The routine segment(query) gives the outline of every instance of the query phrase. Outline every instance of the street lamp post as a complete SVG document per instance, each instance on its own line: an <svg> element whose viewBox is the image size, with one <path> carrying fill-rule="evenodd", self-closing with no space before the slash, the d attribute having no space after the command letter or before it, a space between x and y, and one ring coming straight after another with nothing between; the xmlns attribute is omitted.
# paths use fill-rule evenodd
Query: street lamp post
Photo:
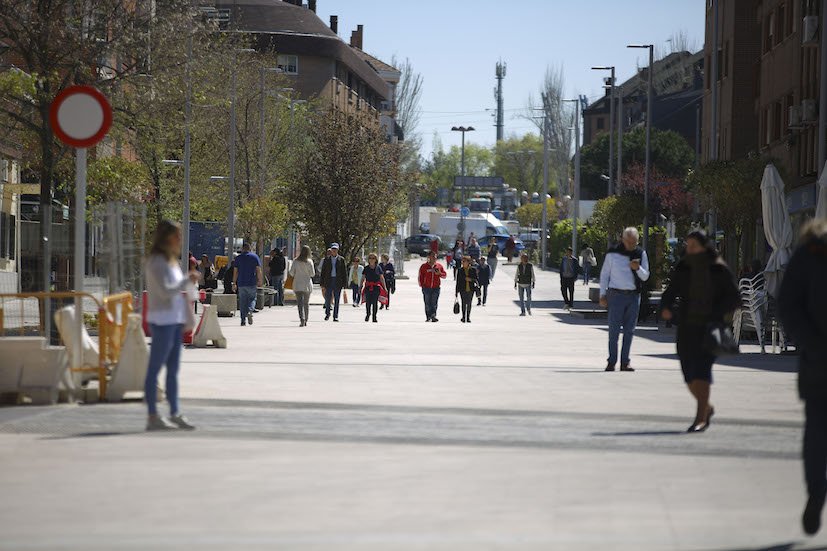
<svg viewBox="0 0 827 551"><path fill-rule="evenodd" d="M650 44L634 44L626 46L629 48L649 48L649 64L648 75L647 98L646 135L645 169L644 184L644 212L643 239L643 250L647 251L649 232L649 183L650 161L651 139L652 110L653 96L653 75L654 53L654 45Z"/></svg>
<svg viewBox="0 0 827 551"><path fill-rule="evenodd" d="M573 251L577 252L578 234L579 200L580 192L580 131L581 103L581 99L566 99L561 101L576 103L575 120L575 169L574 193L572 247Z"/></svg>
<svg viewBox="0 0 827 551"><path fill-rule="evenodd" d="M615 101L614 94L615 72L615 66L594 66L592 70L607 70L611 71L611 75L609 83L606 87L609 91L610 103L610 116L609 155L608 159L609 169L608 195L611 196L613 193L613 168L614 161L613 157L614 151L614 105Z"/></svg>
<svg viewBox="0 0 827 551"><path fill-rule="evenodd" d="M471 126L466 127L462 126L457 127L455 126L451 128L451 131L457 131L462 133L461 164L461 174L462 178L461 195L461 203L465 204L464 203L465 199L465 183L464 179L465 173L465 132L475 131L475 127Z"/></svg>
<svg viewBox="0 0 827 551"><path fill-rule="evenodd" d="M623 192L622 180L622 153L623 147L624 119L623 112L624 108L623 101L623 89L622 86L616 87L617 91L616 95L618 99L617 116L618 139L617 148L617 159L616 182L615 190L618 195Z"/></svg>
<svg viewBox="0 0 827 551"><path fill-rule="evenodd" d="M188 254L189 250L189 224L190 220L189 189L189 164L186 156L189 148L185 147L185 160L166 159L162 159L160 163L164 164L175 165L184 167L185 174L184 203L182 219L182 247L183 269L185 273L190 269L188 264L189 258ZM185 146L188 145L188 141L185 141ZM187 134L186 138L190 137Z"/></svg>
<svg viewBox="0 0 827 551"><path fill-rule="evenodd" d="M245 48L233 50L233 56L231 76L231 112L230 135L230 203L228 225L228 249L227 254L229 258L232 254L233 250L235 217L235 157L236 149L235 145L236 135L236 83L237 61L237 53L242 52L248 53L256 51L252 49Z"/></svg>

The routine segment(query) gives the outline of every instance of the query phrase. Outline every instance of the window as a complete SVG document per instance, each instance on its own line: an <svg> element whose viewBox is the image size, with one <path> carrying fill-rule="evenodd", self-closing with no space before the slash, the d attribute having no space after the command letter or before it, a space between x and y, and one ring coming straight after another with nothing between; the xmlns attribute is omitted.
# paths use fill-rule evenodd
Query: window
<svg viewBox="0 0 827 551"><path fill-rule="evenodd" d="M728 76L729 59L729 55L728 40L724 45L722 57L723 71L723 76L726 77Z"/></svg>
<svg viewBox="0 0 827 551"><path fill-rule="evenodd" d="M292 55L279 55L277 59L277 67L283 71L283 73L288 74L294 75L298 74L298 56Z"/></svg>
<svg viewBox="0 0 827 551"><path fill-rule="evenodd" d="M772 140L777 140L781 138L781 131L783 122L782 107L781 102L775 102L772 107L773 114L772 127Z"/></svg>
<svg viewBox="0 0 827 551"><path fill-rule="evenodd" d="M597 130L601 130L605 129L605 119L602 117L598 118L597 118L596 122Z"/></svg>
<svg viewBox="0 0 827 551"><path fill-rule="evenodd" d="M770 140L770 131L769 124L768 109L763 109L761 113L761 146L765 146L769 144Z"/></svg>
<svg viewBox="0 0 827 551"><path fill-rule="evenodd" d="M771 12L765 19L764 34L764 53L768 52L774 47L775 31L775 12Z"/></svg>
<svg viewBox="0 0 827 551"><path fill-rule="evenodd" d="M776 15L776 30L775 35L777 38L777 42L781 42L785 35L785 17L786 13L785 6L783 3L777 8Z"/></svg>

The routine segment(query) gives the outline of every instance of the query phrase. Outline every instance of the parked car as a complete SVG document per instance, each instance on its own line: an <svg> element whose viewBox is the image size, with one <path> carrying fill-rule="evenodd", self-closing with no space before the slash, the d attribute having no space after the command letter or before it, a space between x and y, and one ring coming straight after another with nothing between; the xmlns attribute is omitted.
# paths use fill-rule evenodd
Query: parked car
<svg viewBox="0 0 827 551"><path fill-rule="evenodd" d="M505 256L506 243L509 238L509 235L501 234L497 234L493 235L489 235L485 236L484 241L479 244L485 249L487 249L491 239L494 238L499 248L501 254L504 258ZM515 249L517 255L526 248L522 240L516 237L514 237L516 246Z"/></svg>
<svg viewBox="0 0 827 551"><path fill-rule="evenodd" d="M411 254L418 254L421 256L427 256L430 251L430 243L436 238L441 244L441 240L437 235L431 234L419 234L407 238L404 243L406 251Z"/></svg>

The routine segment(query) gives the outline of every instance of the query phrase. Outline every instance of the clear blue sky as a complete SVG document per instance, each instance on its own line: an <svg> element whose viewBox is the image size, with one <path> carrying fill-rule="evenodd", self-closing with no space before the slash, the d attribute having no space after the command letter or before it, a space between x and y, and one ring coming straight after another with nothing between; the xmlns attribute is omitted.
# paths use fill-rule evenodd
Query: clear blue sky
<svg viewBox="0 0 827 551"><path fill-rule="evenodd" d="M424 91L421 103L423 113L419 131L424 140L423 155L430 156L433 131L439 131L445 148L460 142L459 133L449 131L452 125L474 125L477 131L467 135L467 140L488 145L495 143L494 119L484 109L497 107L493 96L495 64L500 57L507 64L507 76L504 83L505 133L523 134L532 129L531 122L514 117L526 106L528 95L537 92L547 65L563 63L568 93L573 97L580 93L595 98L601 94L603 72L589 69L594 65L616 65L619 82L634 74L637 64L646 65L646 50L626 49L627 43L652 43L667 50L666 40L674 33L682 31L701 48L704 36L705 0L424 0L318 0L318 14L327 23L331 14L339 15L339 35L347 41L358 24L364 24L364 50L388 62L393 54L410 58L414 66L424 77Z"/></svg>

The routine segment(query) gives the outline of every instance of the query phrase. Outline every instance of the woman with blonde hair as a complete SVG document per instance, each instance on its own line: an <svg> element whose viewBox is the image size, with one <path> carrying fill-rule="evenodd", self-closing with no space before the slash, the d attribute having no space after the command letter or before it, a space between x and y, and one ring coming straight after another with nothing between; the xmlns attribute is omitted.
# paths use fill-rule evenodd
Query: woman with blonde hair
<svg viewBox="0 0 827 551"><path fill-rule="evenodd" d="M311 250L309 246L303 246L299 255L293 262L288 275L293 278L293 289L297 302L300 321L300 327L304 327L308 325L309 311L309 299L313 289L313 283L312 279L315 274L315 268L311 256Z"/></svg>
<svg viewBox="0 0 827 551"><path fill-rule="evenodd" d="M178 376L183 328L188 322L189 301L187 297L193 290L192 284L198 281L201 274L196 270L191 270L186 278L180 267L178 259L181 252L182 235L180 226L175 222L163 219L156 229L151 250L145 266L147 286L147 318L152 339L144 390L148 408L147 431L183 429L191 430L195 428L180 412L178 401ZM166 365L166 394L170 409L169 421L160 416L157 410L157 381L160 370Z"/></svg>

